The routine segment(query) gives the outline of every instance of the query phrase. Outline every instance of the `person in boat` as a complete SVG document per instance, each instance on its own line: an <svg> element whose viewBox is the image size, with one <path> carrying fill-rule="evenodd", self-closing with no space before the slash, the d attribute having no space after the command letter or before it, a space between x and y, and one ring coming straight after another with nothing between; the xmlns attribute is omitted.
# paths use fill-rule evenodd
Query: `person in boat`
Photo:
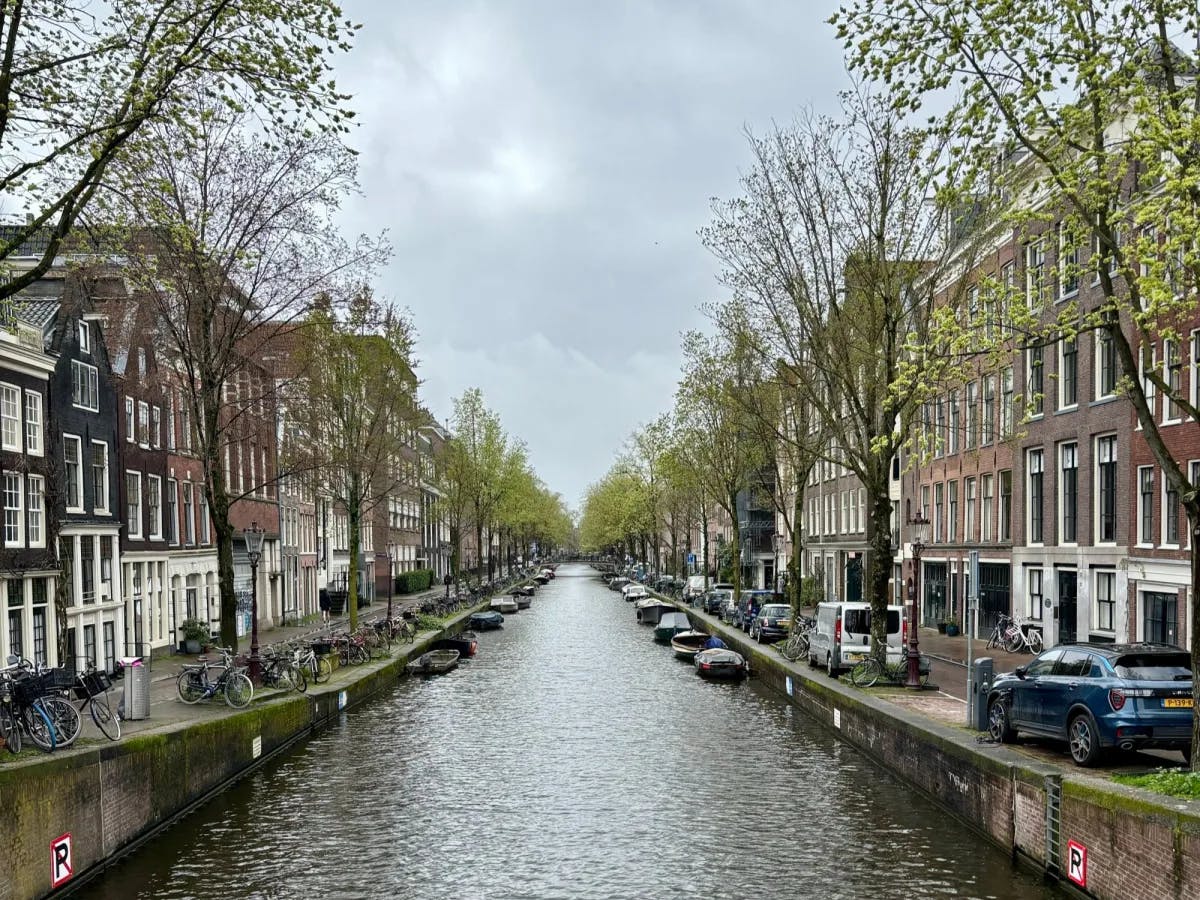
<svg viewBox="0 0 1200 900"><path fill-rule="evenodd" d="M712 634L704 644L704 649L725 649L727 646L721 638Z"/></svg>

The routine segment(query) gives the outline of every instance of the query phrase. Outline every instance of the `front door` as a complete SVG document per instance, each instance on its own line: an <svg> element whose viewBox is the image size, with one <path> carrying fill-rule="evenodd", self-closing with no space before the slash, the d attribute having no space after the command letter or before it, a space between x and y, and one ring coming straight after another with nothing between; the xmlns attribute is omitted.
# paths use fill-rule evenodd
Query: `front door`
<svg viewBox="0 0 1200 900"><path fill-rule="evenodd" d="M846 567L846 601L851 602L862 602L862 582L863 576L861 556L856 556L847 560Z"/></svg>
<svg viewBox="0 0 1200 900"><path fill-rule="evenodd" d="M1073 571L1058 571L1058 643L1075 643L1077 636L1077 573Z"/></svg>

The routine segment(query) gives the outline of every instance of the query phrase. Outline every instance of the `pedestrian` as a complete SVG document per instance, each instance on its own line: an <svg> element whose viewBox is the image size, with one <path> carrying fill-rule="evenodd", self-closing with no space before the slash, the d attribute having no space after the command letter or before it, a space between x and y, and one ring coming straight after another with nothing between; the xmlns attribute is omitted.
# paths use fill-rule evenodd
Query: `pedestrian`
<svg viewBox="0 0 1200 900"><path fill-rule="evenodd" d="M445 587L445 595L446 599L449 599L450 593L450 587L453 581L452 575L448 572L444 576L443 582Z"/></svg>
<svg viewBox="0 0 1200 900"><path fill-rule="evenodd" d="M323 623L328 623L330 616L330 600L328 590L322 587L319 591L319 607L321 615L321 619Z"/></svg>

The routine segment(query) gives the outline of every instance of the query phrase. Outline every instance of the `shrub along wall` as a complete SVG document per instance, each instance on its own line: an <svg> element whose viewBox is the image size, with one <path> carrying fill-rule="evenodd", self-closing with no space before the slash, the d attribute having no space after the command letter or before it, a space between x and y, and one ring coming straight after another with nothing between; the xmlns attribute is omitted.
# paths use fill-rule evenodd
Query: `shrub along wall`
<svg viewBox="0 0 1200 900"><path fill-rule="evenodd" d="M395 577L395 591L400 594L413 593L428 589L432 584L434 571L429 569L420 569L402 573Z"/></svg>

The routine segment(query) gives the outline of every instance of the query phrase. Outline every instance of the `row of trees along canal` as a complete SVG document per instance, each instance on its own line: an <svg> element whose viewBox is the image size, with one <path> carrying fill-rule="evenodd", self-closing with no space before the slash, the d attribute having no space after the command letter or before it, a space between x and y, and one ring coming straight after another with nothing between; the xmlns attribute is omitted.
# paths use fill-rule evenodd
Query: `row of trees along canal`
<svg viewBox="0 0 1200 900"><path fill-rule="evenodd" d="M355 523L395 490L407 455L399 436L430 420L417 401L409 317L374 299L369 285L390 252L383 236L344 240L333 223L340 203L355 187L355 155L343 142L354 113L329 73L335 58L350 51L355 26L332 0L279 0L230 4L222 0L194 0L181 18L174 0L113 0L98 15L75 3L58 4L34 17L18 3L1 11L0 109L21 108L21 116L0 116L0 190L27 214L22 223L4 228L0 243L0 302L8 308L66 252L76 264L126 278L157 336L158 363L180 390L181 441L202 463L205 498L217 540L221 641L236 647L231 508L241 499L262 494L267 482L231 485L224 463L225 453L259 421L286 408L284 457L271 482L292 480L341 504ZM486 440L453 440L432 479L441 483L456 536L468 522L511 542L564 539L570 528L563 505L535 479L519 444L488 430ZM468 392L456 409L456 426L495 428L477 392ZM64 651L67 597L57 593L60 652ZM267 366L273 378L245 380L247 364Z"/></svg>
<svg viewBox="0 0 1200 900"><path fill-rule="evenodd" d="M1153 401L1156 391L1194 427L1200 412L1172 361L1155 360L1154 346L1182 347L1194 322L1200 278L1200 100L1196 90L1198 61L1179 47L1200 47L1200 21L1193 0L1035 3L1030 0L974 0L947 6L904 0L853 0L833 17L857 80L837 118L803 115L791 126L748 137L753 159L738 198L714 204L712 221L701 237L720 263L727 299L708 308L716 335L684 338L685 367L672 412L632 438L629 451L589 494L581 529L586 545L604 547L706 521L706 503L721 506L733 522L733 552L739 540L734 494L764 477L787 489L771 493L798 557L797 531L809 472L820 461L845 468L860 480L868 498L866 584L875 612L883 612L893 552L889 473L901 450L911 462L934 453L939 433L919 427L922 408L959 385L1014 363L1027 351L1094 332L1116 354L1117 392L1132 407L1141 433L1188 518L1191 534L1191 633L1194 703L1193 742L1200 746L1200 490L1164 438ZM1047 230L1063 248L1026 285L1008 282L987 266L986 253L1005 237ZM1087 278L1099 286L1090 303L1053 302L1053 283ZM1016 385L1013 441L1041 399L1038 387Z"/></svg>

